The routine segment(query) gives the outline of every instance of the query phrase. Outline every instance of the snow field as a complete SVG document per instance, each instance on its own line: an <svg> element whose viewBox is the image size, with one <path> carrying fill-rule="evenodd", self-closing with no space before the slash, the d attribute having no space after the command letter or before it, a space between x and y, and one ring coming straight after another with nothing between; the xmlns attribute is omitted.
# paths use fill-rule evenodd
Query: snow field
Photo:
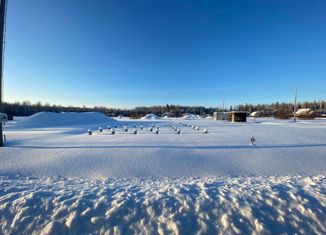
<svg viewBox="0 0 326 235"><path fill-rule="evenodd" d="M313 174L324 174L326 170L326 120L318 120L293 123L286 121L255 119L248 123L237 123L219 122L204 119L181 121L177 119L170 121L155 121L131 120L120 122L93 123L85 125L47 128L23 128L19 125L7 125L5 132L8 140L6 148L1 149L2 164L0 166L0 175L49 176L86 177L93 178L108 177L195 177L235 175ZM104 127L108 125L117 126L115 136ZM159 126L159 135L148 129L155 124ZM256 140L256 146L251 146L250 139L253 134ZM177 134L171 126L181 130L181 135ZM93 135L89 136L87 132L89 128L93 130ZM133 134L133 126L137 126L137 134ZM100 126L104 128L102 133L98 130ZM128 126L128 132L124 131L124 126ZM208 133L204 135L204 129L208 129ZM199 130L193 129L192 126L199 127ZM145 127L141 131L140 126Z"/></svg>

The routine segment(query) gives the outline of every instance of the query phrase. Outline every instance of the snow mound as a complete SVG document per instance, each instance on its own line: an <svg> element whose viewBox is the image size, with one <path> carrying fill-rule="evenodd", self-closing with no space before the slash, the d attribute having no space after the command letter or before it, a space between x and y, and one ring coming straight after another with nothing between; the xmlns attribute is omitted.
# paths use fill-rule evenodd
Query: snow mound
<svg viewBox="0 0 326 235"><path fill-rule="evenodd" d="M44 178L16 177L12 178L0 176L0 226L2 234L326 234L325 222L326 218L325 208L326 202L325 190L326 186L326 179L323 174L313 176L282 176L260 177L221 177L183 178L158 180L148 179L123 179L111 178L99 180L87 180L80 178Z"/></svg>
<svg viewBox="0 0 326 235"><path fill-rule="evenodd" d="M185 114L182 118L187 120L196 119L201 119L200 115L189 114Z"/></svg>
<svg viewBox="0 0 326 235"><path fill-rule="evenodd" d="M147 120L160 119L160 117L154 114L148 114L146 115L140 119L144 120Z"/></svg>
<svg viewBox="0 0 326 235"><path fill-rule="evenodd" d="M50 112L40 112L35 114L28 117L20 122L19 124L28 127L50 127L71 126L82 125L86 124L105 123L114 121L113 119L101 113L97 112L84 112L80 113L74 112L64 112L60 113Z"/></svg>

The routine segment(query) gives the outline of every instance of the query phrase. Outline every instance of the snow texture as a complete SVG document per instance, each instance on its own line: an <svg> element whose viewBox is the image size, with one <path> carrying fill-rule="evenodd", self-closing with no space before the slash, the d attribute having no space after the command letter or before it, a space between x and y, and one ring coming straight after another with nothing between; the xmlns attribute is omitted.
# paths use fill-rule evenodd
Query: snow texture
<svg viewBox="0 0 326 235"><path fill-rule="evenodd" d="M21 177L0 177L0 228L3 234L156 234L283 234L287 233L296 234L326 234L326 198L325 194L326 182L325 176L321 175L306 177L299 176L239 177L187 178L169 179L118 179L92 180L80 178L74 179Z"/></svg>

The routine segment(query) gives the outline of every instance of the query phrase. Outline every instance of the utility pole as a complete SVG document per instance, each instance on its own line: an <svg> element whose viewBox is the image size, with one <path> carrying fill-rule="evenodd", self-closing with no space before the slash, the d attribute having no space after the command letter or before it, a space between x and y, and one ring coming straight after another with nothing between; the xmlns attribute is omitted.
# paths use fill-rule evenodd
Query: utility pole
<svg viewBox="0 0 326 235"><path fill-rule="evenodd" d="M2 107L3 89L3 74L4 54L4 40L5 26L5 22L6 4L6 0L0 0L0 47L1 45L0 52L0 111L2 111ZM4 143L3 130L2 121L0 124L0 147L3 147Z"/></svg>
<svg viewBox="0 0 326 235"><path fill-rule="evenodd" d="M225 109L224 101L225 103L225 98L223 96L223 113Z"/></svg>
<svg viewBox="0 0 326 235"><path fill-rule="evenodd" d="M294 122L296 122L296 116L297 102L297 89L296 87L295 92L294 107Z"/></svg>

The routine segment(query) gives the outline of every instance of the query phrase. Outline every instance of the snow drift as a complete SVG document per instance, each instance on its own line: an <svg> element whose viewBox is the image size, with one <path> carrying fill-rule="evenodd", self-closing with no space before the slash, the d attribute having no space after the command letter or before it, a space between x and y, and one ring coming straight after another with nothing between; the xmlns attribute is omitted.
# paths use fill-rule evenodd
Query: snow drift
<svg viewBox="0 0 326 235"><path fill-rule="evenodd" d="M156 120L154 119L160 119L160 117L154 114L148 114L141 118L143 120L154 120L152 119Z"/></svg>
<svg viewBox="0 0 326 235"><path fill-rule="evenodd" d="M26 127L55 127L72 126L89 124L104 123L113 122L113 119L101 113L97 112L84 112L80 113L74 112L64 112L60 113L48 112L40 112L30 116L18 123L18 125Z"/></svg>
<svg viewBox="0 0 326 235"><path fill-rule="evenodd" d="M187 120L196 119L201 119L201 116L200 115L188 114L189 113L185 114L182 118Z"/></svg>

